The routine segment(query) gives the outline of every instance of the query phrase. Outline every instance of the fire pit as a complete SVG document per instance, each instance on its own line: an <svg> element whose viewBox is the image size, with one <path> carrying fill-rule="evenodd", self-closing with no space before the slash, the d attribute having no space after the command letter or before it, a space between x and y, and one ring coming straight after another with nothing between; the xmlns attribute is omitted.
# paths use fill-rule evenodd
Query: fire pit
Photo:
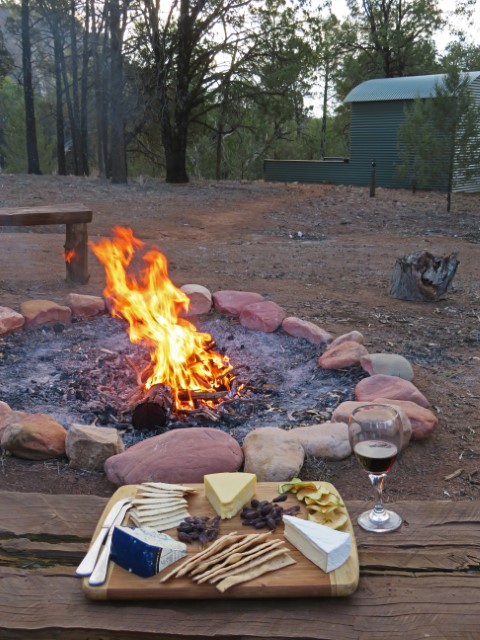
<svg viewBox="0 0 480 640"><path fill-rule="evenodd" d="M157 249L146 247L129 229L115 228L113 240L104 239L91 248L105 267L107 285L104 293L112 316L74 322L70 325L46 326L4 338L3 363L0 379L3 397L12 409L48 414L67 428L74 423L116 427L127 445L167 429L201 426L215 427L229 433L241 444L248 433L260 425L287 428L328 421L338 403L353 399L355 383L367 374L359 369L333 371L320 368L317 360L324 347L278 332L251 331L235 320L212 314L197 326L188 319L189 299L168 277L166 259Z"/></svg>
<svg viewBox="0 0 480 640"><path fill-rule="evenodd" d="M65 426L76 423L115 427L120 430L126 446L150 436L158 430L135 431L132 424L131 398L138 382L134 367L140 371L149 364L149 353L147 347L132 344L128 338L126 321L116 318L103 316L88 320L75 321L70 325L44 326L30 331L14 333L2 339L3 366L2 396L13 409L36 413L46 413ZM234 321L220 317L213 317L199 324L199 329L211 335L220 354L228 354L237 382L244 387L242 392L221 402L213 409L198 402L194 408L171 412L164 429L201 426L215 427L228 432L241 443L249 431L265 425L287 427L318 423L329 419L336 406L343 401L353 399L354 385L367 374L362 370L329 371L318 367L317 360L323 348L280 332L269 334L251 331Z"/></svg>

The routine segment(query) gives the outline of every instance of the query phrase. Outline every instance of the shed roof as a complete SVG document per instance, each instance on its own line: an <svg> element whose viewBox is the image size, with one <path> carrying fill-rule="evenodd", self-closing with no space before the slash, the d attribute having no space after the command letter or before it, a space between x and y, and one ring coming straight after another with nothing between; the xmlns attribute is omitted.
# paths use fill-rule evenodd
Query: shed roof
<svg viewBox="0 0 480 640"><path fill-rule="evenodd" d="M433 74L435 75L413 76L390 78L374 79L365 81L349 92L344 101L345 102L366 102L381 101L412 100L418 97L423 98L430 97L434 95L436 85L442 81L446 74ZM474 71L465 73L470 77L470 82L475 81L480 75L480 71Z"/></svg>

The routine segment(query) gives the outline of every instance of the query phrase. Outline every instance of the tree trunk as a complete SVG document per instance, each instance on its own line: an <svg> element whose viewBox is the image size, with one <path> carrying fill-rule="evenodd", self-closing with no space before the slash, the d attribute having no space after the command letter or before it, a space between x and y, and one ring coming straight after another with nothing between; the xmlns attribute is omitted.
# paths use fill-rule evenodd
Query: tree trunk
<svg viewBox="0 0 480 640"><path fill-rule="evenodd" d="M186 183L190 181L186 169L186 141L181 139L181 135L179 137L169 140L166 145L164 140L166 164L166 183Z"/></svg>
<svg viewBox="0 0 480 640"><path fill-rule="evenodd" d="M64 121L63 106L62 73L61 61L63 48L60 34L60 30L58 20L58 14L52 16L51 26L54 45L54 59L55 79L56 101L56 117L57 159L57 169L59 175L67 175L65 148Z"/></svg>
<svg viewBox="0 0 480 640"><path fill-rule="evenodd" d="M127 177L124 123L123 116L123 75L122 52L122 35L120 23L120 15L119 0L110 0L110 32L111 54L110 74L111 80L110 118L111 134L111 169L112 183L121 184L127 182Z"/></svg>
<svg viewBox="0 0 480 640"><path fill-rule="evenodd" d="M81 170L83 175L88 176L89 172L88 145L88 96L89 76L90 44L90 7L89 0L85 1L85 18L83 38L82 71L81 79L80 114L80 133L81 159Z"/></svg>
<svg viewBox="0 0 480 640"><path fill-rule="evenodd" d="M321 129L320 152L320 156L323 160L326 154L326 140L327 118L328 92L328 86L329 76L330 70L328 61L326 61L325 68L325 73L324 90L323 101L322 120Z"/></svg>
<svg viewBox="0 0 480 640"><path fill-rule="evenodd" d="M455 253L445 257L439 258L425 251L404 256L397 259L392 276L391 286L389 294L394 298L413 301L436 301L445 297L446 292L454 277L459 263Z"/></svg>
<svg viewBox="0 0 480 640"><path fill-rule="evenodd" d="M78 69L77 31L76 24L76 0L71 0L70 7L70 30L71 52L72 99L72 111L73 117L71 122L75 175L82 175L82 154L81 147L80 124L79 86Z"/></svg>
<svg viewBox="0 0 480 640"><path fill-rule="evenodd" d="M36 127L32 73L31 49L30 30L30 0L22 0L21 9L22 58L25 110L26 141L27 149L27 170L29 174L41 174L38 152Z"/></svg>

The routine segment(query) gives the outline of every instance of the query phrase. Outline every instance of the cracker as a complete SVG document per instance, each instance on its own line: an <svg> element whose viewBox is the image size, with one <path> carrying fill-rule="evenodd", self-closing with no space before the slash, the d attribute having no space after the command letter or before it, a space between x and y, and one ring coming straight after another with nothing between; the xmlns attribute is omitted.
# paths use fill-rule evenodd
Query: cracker
<svg viewBox="0 0 480 640"><path fill-rule="evenodd" d="M231 532L215 540L209 547L188 558L182 563L160 579L161 584L162 583L175 576L180 577L185 575L203 559L213 554L218 550L227 546L231 543L232 539L237 539L245 536L238 536L236 532Z"/></svg>
<svg viewBox="0 0 480 640"><path fill-rule="evenodd" d="M201 574L194 576L192 579L200 584L210 580L214 577L230 571L235 568L259 556L265 556L266 553L281 545L284 545L284 541L277 539L262 544L258 546L239 553L234 553L230 556L226 557L223 561ZM283 551L285 552L288 550L284 548Z"/></svg>
<svg viewBox="0 0 480 640"><path fill-rule="evenodd" d="M259 556L252 558L248 557L244 558L231 567L226 567L223 569L218 571L215 576L211 576L209 582L213 584L217 582L225 577L242 573L263 563L273 558L287 554L289 549L286 547L271 550L259 555Z"/></svg>
<svg viewBox="0 0 480 640"><path fill-rule="evenodd" d="M295 564L295 561L289 556L285 554L279 557L276 557L250 570L230 576L226 577L217 584L216 587L219 591L223 592L235 585L252 580L268 572L275 571L290 565Z"/></svg>
<svg viewBox="0 0 480 640"><path fill-rule="evenodd" d="M140 485L140 487L147 487L159 490L168 491L195 492L196 490L194 488L186 486L159 482L145 482Z"/></svg>
<svg viewBox="0 0 480 640"><path fill-rule="evenodd" d="M200 564L196 568L191 575L195 575L204 571L213 564L215 564L233 553L242 551L254 545L262 543L270 536L270 532L262 534L251 534L243 535L241 540L211 557Z"/></svg>

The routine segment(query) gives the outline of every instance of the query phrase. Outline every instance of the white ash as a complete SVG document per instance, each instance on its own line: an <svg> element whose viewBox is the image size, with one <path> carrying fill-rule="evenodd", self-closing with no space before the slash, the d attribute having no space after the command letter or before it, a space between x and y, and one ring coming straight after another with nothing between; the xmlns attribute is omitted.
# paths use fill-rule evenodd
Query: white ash
<svg viewBox="0 0 480 640"><path fill-rule="evenodd" d="M137 388L136 374L126 359L133 360L140 370L149 362L146 349L130 344L124 321L104 316L96 319L75 322L68 326L58 325L15 333L0 339L0 399L8 403L12 409L34 413L46 413L66 427L73 423L93 424L114 427L120 430L127 446L140 439L151 436L152 432L136 432L131 425L131 415L125 411L129 396ZM207 426L219 428L233 435L240 443L249 431L264 426L288 428L327 421L338 403L353 399L355 383L367 374L362 370L326 371L318 367L317 360L324 348L289 336L280 331L270 334L252 331L222 317L202 323L198 329L210 333L216 342L215 350L228 355L240 379L247 384L243 395L218 407L215 413L217 421L201 413L191 415L173 414L168 428Z"/></svg>

